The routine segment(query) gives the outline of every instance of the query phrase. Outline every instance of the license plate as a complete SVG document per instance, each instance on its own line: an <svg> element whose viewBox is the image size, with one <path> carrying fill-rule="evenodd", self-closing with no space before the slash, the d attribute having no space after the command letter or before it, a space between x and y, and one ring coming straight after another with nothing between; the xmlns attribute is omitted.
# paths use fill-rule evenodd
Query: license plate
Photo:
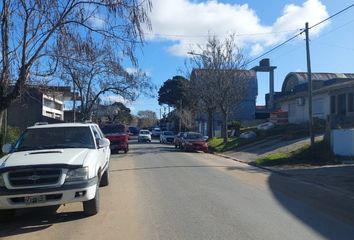
<svg viewBox="0 0 354 240"><path fill-rule="evenodd" d="M25 199L25 204L27 205L31 205L43 203L46 201L45 195L39 195L37 196L26 196Z"/></svg>

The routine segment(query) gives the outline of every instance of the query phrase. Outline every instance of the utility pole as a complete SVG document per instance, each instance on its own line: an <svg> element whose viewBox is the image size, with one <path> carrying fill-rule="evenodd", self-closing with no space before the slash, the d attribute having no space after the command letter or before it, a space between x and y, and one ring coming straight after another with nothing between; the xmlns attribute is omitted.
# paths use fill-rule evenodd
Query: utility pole
<svg viewBox="0 0 354 240"><path fill-rule="evenodd" d="M310 55L309 36L309 28L308 23L307 21L305 25L306 43L306 49L307 61L308 89L308 101L309 121L309 133L311 141L311 149L314 145L314 141L313 124L313 120L312 101L312 82L311 63Z"/></svg>
<svg viewBox="0 0 354 240"><path fill-rule="evenodd" d="M180 101L180 112L179 116L180 114L179 119L179 132L183 131L182 130L182 98Z"/></svg>
<svg viewBox="0 0 354 240"><path fill-rule="evenodd" d="M76 86L75 81L77 81L77 76L75 72L74 71L73 87L73 121L75 124L76 120Z"/></svg>

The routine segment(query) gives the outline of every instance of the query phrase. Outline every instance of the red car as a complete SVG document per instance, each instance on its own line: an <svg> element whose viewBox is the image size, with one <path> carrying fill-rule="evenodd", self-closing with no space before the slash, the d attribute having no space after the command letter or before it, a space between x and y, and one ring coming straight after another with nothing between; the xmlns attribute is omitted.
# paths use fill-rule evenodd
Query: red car
<svg viewBox="0 0 354 240"><path fill-rule="evenodd" d="M117 153L121 150L125 152L126 154L129 150L129 146L128 142L129 138L129 131L128 127L122 124L108 124L110 125L105 125L101 126L101 130L106 135L104 136L110 140L110 146L112 153L116 152Z"/></svg>
<svg viewBox="0 0 354 240"><path fill-rule="evenodd" d="M202 151L206 153L208 152L208 144L206 140L200 133L192 132L185 132L182 137L181 139L181 143L180 148L182 151Z"/></svg>

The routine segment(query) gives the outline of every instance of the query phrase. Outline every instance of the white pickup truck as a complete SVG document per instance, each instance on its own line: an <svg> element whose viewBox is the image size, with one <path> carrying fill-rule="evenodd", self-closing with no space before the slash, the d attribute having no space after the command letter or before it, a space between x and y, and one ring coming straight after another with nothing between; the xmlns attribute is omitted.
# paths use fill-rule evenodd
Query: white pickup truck
<svg viewBox="0 0 354 240"><path fill-rule="evenodd" d="M27 128L14 146L7 144L3 146L2 151L8 154L0 159L0 218L12 214L14 209L21 208L48 206L65 204L75 202L83 202L83 206L84 212L88 215L94 215L98 213L99 209L99 186L106 186L109 182L109 174L110 144L109 140L105 138L100 129L96 124L88 123L63 123L59 124L45 124L37 125Z"/></svg>

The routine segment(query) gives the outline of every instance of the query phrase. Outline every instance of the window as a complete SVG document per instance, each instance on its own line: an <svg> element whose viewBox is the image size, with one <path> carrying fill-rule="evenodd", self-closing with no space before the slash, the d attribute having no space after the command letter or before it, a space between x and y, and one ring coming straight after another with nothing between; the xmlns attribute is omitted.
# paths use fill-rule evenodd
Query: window
<svg viewBox="0 0 354 240"><path fill-rule="evenodd" d="M347 111L347 101L346 94L340 94L339 96L338 94L337 101L337 114L343 116L345 116Z"/></svg>
<svg viewBox="0 0 354 240"><path fill-rule="evenodd" d="M319 115L323 115L324 113L323 99L316 99L314 100L313 101L313 114Z"/></svg>
<svg viewBox="0 0 354 240"><path fill-rule="evenodd" d="M119 124L117 125L106 125L101 128L102 132L105 134L119 133L121 134L126 132L126 129L124 125Z"/></svg>
<svg viewBox="0 0 354 240"><path fill-rule="evenodd" d="M92 125L93 134L94 132L95 139L100 139L101 137L97 129L93 126Z"/></svg>
<svg viewBox="0 0 354 240"><path fill-rule="evenodd" d="M330 103L330 108L331 114L335 114L336 112L336 96L331 96Z"/></svg>
<svg viewBox="0 0 354 240"><path fill-rule="evenodd" d="M48 127L44 128L37 128L27 129L21 137L15 147L15 151L22 151L42 149L49 149L72 148L94 148L94 144L91 132L88 127Z"/></svg>
<svg viewBox="0 0 354 240"><path fill-rule="evenodd" d="M61 111L62 109L62 104L56 102L45 98L43 100L43 105L49 108L51 108Z"/></svg>
<svg viewBox="0 0 354 240"><path fill-rule="evenodd" d="M354 112L354 99L353 92L352 92L348 94L348 112Z"/></svg>

